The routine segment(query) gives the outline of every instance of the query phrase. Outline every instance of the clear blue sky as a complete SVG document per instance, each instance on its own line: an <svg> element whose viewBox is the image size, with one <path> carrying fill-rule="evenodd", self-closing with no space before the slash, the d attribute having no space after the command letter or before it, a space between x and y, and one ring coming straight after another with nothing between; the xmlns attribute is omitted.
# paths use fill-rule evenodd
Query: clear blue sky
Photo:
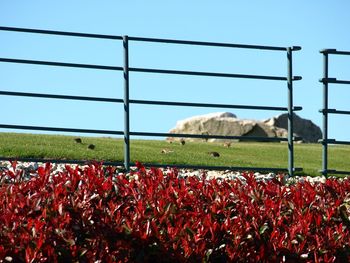
<svg viewBox="0 0 350 263"><path fill-rule="evenodd" d="M339 50L350 50L349 17L350 4L348 0L329 1L321 0L311 0L279 1L275 0L235 1L182 0L172 1L104 1L74 0L46 1L0 0L0 25L4 26L105 34L249 44L280 46L302 46L302 50L294 53L294 75L301 75L303 80L294 83L294 104L305 108L297 114L322 126L322 116L318 111L322 105L322 86L318 81L322 76L322 57L318 50L325 48L335 48ZM285 82L180 76L132 73L130 77L130 98L140 99L283 106L287 105L287 90ZM287 68L285 52L245 51L241 49L232 49L175 45L130 43L130 66L250 74L286 76ZM36 99L0 96L1 123L115 130L123 130L122 104ZM0 76L1 90L123 98L122 72L102 71L0 63ZM0 32L0 57L123 66L122 45L120 41L102 40L6 32ZM133 105L131 109L131 131L166 132L175 125L176 121L193 115L219 111L231 111L241 118L265 119L279 114L281 112L148 106ZM330 89L330 106L349 111L350 87L345 85L332 85ZM330 136L342 140L349 140L350 116L332 116L330 120ZM350 80L350 57L333 56L330 61L330 77Z"/></svg>

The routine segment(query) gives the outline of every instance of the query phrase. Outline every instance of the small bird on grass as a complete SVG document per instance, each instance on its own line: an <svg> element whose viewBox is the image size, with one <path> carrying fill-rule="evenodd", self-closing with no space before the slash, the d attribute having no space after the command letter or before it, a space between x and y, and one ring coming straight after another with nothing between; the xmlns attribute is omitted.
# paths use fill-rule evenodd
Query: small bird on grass
<svg viewBox="0 0 350 263"><path fill-rule="evenodd" d="M95 145L93 144L89 144L88 149L94 150L95 149Z"/></svg>
<svg viewBox="0 0 350 263"><path fill-rule="evenodd" d="M180 140L181 145L185 145L185 141L182 137Z"/></svg>
<svg viewBox="0 0 350 263"><path fill-rule="evenodd" d="M209 155L216 158L221 156L220 155L218 152L212 151L214 152L208 152Z"/></svg>
<svg viewBox="0 0 350 263"><path fill-rule="evenodd" d="M163 154L168 154L174 152L168 149L162 149L161 152Z"/></svg>
<svg viewBox="0 0 350 263"><path fill-rule="evenodd" d="M231 143L230 142L226 142L222 145L227 148L231 147Z"/></svg>
<svg viewBox="0 0 350 263"><path fill-rule="evenodd" d="M76 138L73 140L77 143L81 143L80 144L82 143L82 139L80 138Z"/></svg>

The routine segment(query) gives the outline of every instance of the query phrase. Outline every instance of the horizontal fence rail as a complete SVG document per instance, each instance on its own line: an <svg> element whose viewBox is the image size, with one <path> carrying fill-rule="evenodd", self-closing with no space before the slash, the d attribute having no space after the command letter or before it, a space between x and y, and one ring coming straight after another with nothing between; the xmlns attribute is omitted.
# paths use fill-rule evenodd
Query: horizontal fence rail
<svg viewBox="0 0 350 263"><path fill-rule="evenodd" d="M106 102L123 103L123 100L121 99L106 98L96 97L79 96L67 95L50 94L34 93L20 92L0 91L0 95L15 96L25 97L42 98L57 99L74 100L89 101Z"/></svg>
<svg viewBox="0 0 350 263"><path fill-rule="evenodd" d="M203 107L216 108L225 108L244 109L261 110L282 111L286 111L289 109L286 107L260 106L239 105L223 104L198 103L181 102L163 101L138 100L134 100L130 99L129 102L134 104L153 105L181 106ZM119 103L123 103L123 99L111 98L93 97L81 96L49 94L36 93L18 92L4 91L0 91L0 95L15 96L25 97L42 98L59 99L72 100L91 101L106 102ZM302 107L293 107L293 111L298 111L302 110ZM332 110L328 110L329 112ZM336 112L339 113L339 111Z"/></svg>
<svg viewBox="0 0 350 263"><path fill-rule="evenodd" d="M9 129L31 130L42 131L49 131L64 132L83 133L103 134L116 135L122 135L125 133L122 131L105 130L87 129L67 128L50 127L36 126L15 125L14 125L0 124L0 128Z"/></svg>
<svg viewBox="0 0 350 263"><path fill-rule="evenodd" d="M335 114L350 115L350 111L347 111L335 109L328 109L329 99L329 84L350 84L350 80L339 80L336 78L329 78L329 55L350 55L350 51L338 51L335 49L326 49L319 51L323 56L323 77L319 80L323 85L323 107L320 111L323 115L323 137L320 141L322 144L322 168L321 172L325 177L329 174L334 174L349 175L350 171L341 171L334 169L328 169L328 144L341 145L350 145L350 141L340 141L333 139L328 138L328 124L329 114Z"/></svg>
<svg viewBox="0 0 350 263"><path fill-rule="evenodd" d="M190 165L185 165L171 164L166 166L169 167L184 169L213 169L213 166L208 166ZM282 172L288 172L288 168L277 168L257 167L253 167L255 172L277 172L275 173ZM243 171L247 171L248 168L243 166L215 166L215 170L224 170ZM149 164L145 163L144 165L147 167L164 167L164 165L156 164ZM296 168L293 170L297 171L301 171L304 169L300 168ZM131 163L131 165L136 165L133 163Z"/></svg>
<svg viewBox="0 0 350 263"><path fill-rule="evenodd" d="M22 28L10 27L6 27L0 26L0 30L3 31L18 32L27 33L46 34L51 35L70 36L77 37L92 38L103 39L118 40L122 40L122 36L108 35L95 34L85 33L70 32L56 31L50 30L34 29Z"/></svg>
<svg viewBox="0 0 350 263"><path fill-rule="evenodd" d="M150 73L171 74L183 75L202 76L216 77L235 78L257 79L268 80L274 80L285 81L288 79L285 77L271 76L251 75L237 74L223 73L201 72L191 71L169 70L154 69L134 68L130 68L129 71L137 72ZM293 80L300 80L299 76L298 78Z"/></svg>
<svg viewBox="0 0 350 263"><path fill-rule="evenodd" d="M326 113L337 114L343 114L347 115L350 114L350 111L346 111L334 109L329 109L325 110L320 110L321 113L326 112Z"/></svg>
<svg viewBox="0 0 350 263"><path fill-rule="evenodd" d="M293 115L294 111L302 110L302 107L293 105L293 81L301 80L302 76L293 76L292 65L292 55L293 51L302 50L300 46L284 47L223 43L167 39L121 36L93 34L35 29L4 27L0 27L0 31L54 35L61 36L119 40L123 42L124 58L123 66L115 66L71 63L52 61L31 60L15 58L0 58L0 62L26 64L32 65L80 68L99 70L104 70L123 71L124 85L124 98L110 98L81 96L57 94L34 93L0 90L0 95L7 96L14 96L52 99L75 100L98 102L123 103L124 107L124 131L99 130L95 129L85 129L50 127L17 125L9 124L0 124L0 128L9 129L34 130L64 132L90 133L101 134L120 135L124 136L124 159L123 164L127 171L133 164L130 159L130 136L141 136L164 137L215 139L219 139L249 141L278 142L284 141L288 142L288 168L261 167L210 166L181 165L181 164L175 166L180 168L230 170L276 171L287 172L292 177L295 171L300 171L301 168L294 168L294 146L293 141L299 139L293 136ZM235 108L235 109L258 110L284 111L288 113L288 138L277 138L234 136L165 133L136 131L130 131L130 104L155 105L185 107ZM185 102L142 100L137 100L129 98L130 83L129 85L130 72L143 73L186 75L204 77L235 78L276 81L283 81L287 83L288 105L285 107L248 105L215 104L213 103ZM137 68L129 66L129 41L147 42L156 43L189 45L262 50L286 52L287 58L287 72L286 76L273 76L227 73L193 71L147 68ZM53 162L81 163L84 161L78 160L62 160L46 159ZM170 167L175 165L166 164L145 164L145 165L157 167ZM28 160L43 161L44 159L25 158L22 160ZM120 162L106 162L106 164L120 165ZM12 158L0 158L2 160ZM337 81L335 78L331 81ZM325 79L322 81L329 81Z"/></svg>
<svg viewBox="0 0 350 263"><path fill-rule="evenodd" d="M0 62L16 63L23 64L41 65L50 66L68 67L77 68L97 69L104 70L111 70L122 71L123 67L110 66L96 65L86 64L68 63L58 62L44 61L30 60L18 59L0 58Z"/></svg>
<svg viewBox="0 0 350 263"><path fill-rule="evenodd" d="M14 161L33 162L45 162L58 163L77 164L85 164L90 162L90 160L79 160L67 159L61 160L63 159L44 158L18 158L4 157L0 157L0 161ZM103 164L106 165L120 166L124 166L124 162L119 162L103 161Z"/></svg>
<svg viewBox="0 0 350 263"><path fill-rule="evenodd" d="M130 135L139 136L163 137L168 137L185 138L183 137L190 138L213 139L224 139L231 140L262 141L276 141L274 142L288 141L288 139L287 138L267 137L247 136L232 136L216 135L188 134L170 133L166 133L146 132L130 132Z"/></svg>

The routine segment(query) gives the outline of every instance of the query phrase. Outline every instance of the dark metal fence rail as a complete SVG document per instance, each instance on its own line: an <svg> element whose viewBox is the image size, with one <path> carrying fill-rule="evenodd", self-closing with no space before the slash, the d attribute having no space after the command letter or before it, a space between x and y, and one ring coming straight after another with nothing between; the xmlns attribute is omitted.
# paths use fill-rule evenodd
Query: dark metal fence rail
<svg viewBox="0 0 350 263"><path fill-rule="evenodd" d="M294 168L294 146L293 142L296 138L293 137L293 112L301 110L303 107L293 106L293 81L301 80L301 76L293 76L292 65L292 55L293 51L302 50L300 46L286 47L282 47L251 45L193 41L149 38L92 34L20 28L6 27L0 27L0 30L7 31L65 36L117 40L122 40L124 52L124 61L123 66L112 66L45 61L4 58L0 58L0 62L65 67L105 70L123 71L124 83L124 98L120 99L108 98L64 95L6 91L0 91L0 95L57 99L91 101L102 102L123 103L124 107L124 131L119 131L65 128L0 124L0 128L30 130L69 132L88 133L120 135L124 135L124 167L129 171L130 165L134 165L130 160L130 136L149 136L166 137L199 138L207 139L211 138L224 139L231 139L261 141L288 141L288 168L280 168L219 166L208 166L176 165L176 167L183 168L221 169L242 170L269 171L287 171L291 177L294 172L302 168ZM211 135L179 134L130 131L130 104L139 104L173 106L196 107L231 108L253 110L283 111L288 112L288 138L276 138L254 137ZM236 78L264 80L279 81L284 81L287 83L288 95L288 103L287 107L260 106L252 105L241 105L198 103L166 101L134 100L129 98L129 72L135 72L159 74L171 74L213 77ZM192 45L218 47L250 49L276 51L286 52L287 58L287 76L247 75L243 74L174 70L170 70L146 68L139 68L129 67L129 41L152 42L171 44ZM174 165L158 164L146 164L146 165L158 167L168 167ZM80 163L83 161L73 160L65 160L63 162ZM43 159L25 158L22 160L43 161ZM108 164L120 165L122 163L114 162L107 163ZM53 162L61 162L63 161L50 159ZM2 157L0 160L9 159Z"/></svg>
<svg viewBox="0 0 350 263"><path fill-rule="evenodd" d="M328 169L328 144L350 145L350 141L338 141L335 139L328 139L328 114L337 114L350 115L350 111L339 110L335 109L328 109L328 103L329 99L328 90L329 84L350 84L350 81L346 80L339 80L335 78L329 78L329 55L350 55L350 52L346 51L338 51L335 49L325 49L320 51L323 55L323 77L320 81L323 85L323 107L320 111L323 115L323 137L320 141L322 144L322 168L321 172L325 177L329 174L350 174L350 171L341 171L333 169Z"/></svg>

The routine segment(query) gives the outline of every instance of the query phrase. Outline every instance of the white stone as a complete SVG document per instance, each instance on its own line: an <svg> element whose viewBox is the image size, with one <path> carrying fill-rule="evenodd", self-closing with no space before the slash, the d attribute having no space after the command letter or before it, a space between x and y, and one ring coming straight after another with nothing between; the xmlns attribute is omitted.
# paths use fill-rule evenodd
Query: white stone
<svg viewBox="0 0 350 263"><path fill-rule="evenodd" d="M287 138L288 134L287 127L288 114L284 114L262 121L254 120L240 119L232 113L226 112L219 112L196 116L195 116L181 120L176 123L176 127L170 130L169 133L178 134L184 133L185 134L213 135L236 136L272 137L276 138ZM294 135L302 138L303 142L315 142L322 137L321 129L309 120L303 119L294 114ZM208 140L197 138L186 138L185 141L200 141L217 142L228 141L230 140L216 139L208 139ZM167 141L177 141L183 138L178 138L168 137Z"/></svg>

